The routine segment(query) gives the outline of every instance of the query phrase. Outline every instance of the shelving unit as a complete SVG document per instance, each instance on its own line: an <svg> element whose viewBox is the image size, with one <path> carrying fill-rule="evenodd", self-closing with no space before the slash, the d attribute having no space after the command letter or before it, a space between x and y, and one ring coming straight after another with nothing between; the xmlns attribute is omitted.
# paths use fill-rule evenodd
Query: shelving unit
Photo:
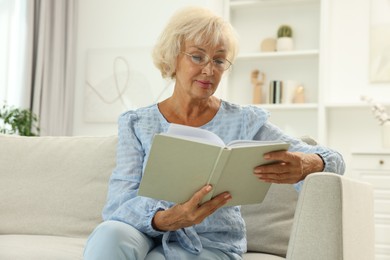
<svg viewBox="0 0 390 260"><path fill-rule="evenodd" d="M271 111L270 120L280 127L286 132L294 136L309 135L317 139L320 143L338 151L342 154L346 163L346 176L373 183L375 196L376 242L376 259L390 259L390 241L386 235L390 230L389 189L390 191L389 174L390 150L381 150L381 128L371 111L371 105L359 100L359 92L376 93L371 89L367 91L361 91L368 82L362 81L348 81L333 72L335 65L352 63L334 57L341 54L337 48L339 41L346 43L348 37L342 37L340 28L347 28L342 21L346 4L340 4L336 1L314 0L226 0L224 3L226 16L240 35L240 52L224 85L224 94L226 99L243 105L251 104L253 89L250 76L252 71L257 69L267 74L263 95L267 95L269 80L296 80L301 82L305 88L307 99L304 104L264 104L267 98L259 106ZM263 38L276 37L277 27L285 23L292 27L295 47L292 52L261 52L260 45ZM389 111L390 107L389 101L382 103ZM346 69L348 76L352 79L356 77ZM365 72L356 66L360 75ZM340 71L344 72L340 66L336 66ZM381 92L387 93L384 88ZM359 51L366 49L360 47ZM366 10L360 14L366 14Z"/></svg>
<svg viewBox="0 0 390 260"><path fill-rule="evenodd" d="M225 9L226 15L239 34L240 40L240 52L231 71L226 85L225 98L233 102L244 105L252 103L253 87L251 83L251 72L256 69L262 71L266 76L263 88L263 101L258 105L272 112L270 120L292 135L309 135L320 140L321 135L319 129L322 125L323 102L320 97L320 52L320 34L321 0L255 0L249 1L227 0ZM305 104L268 104L268 88L270 80L295 81L304 87L305 93ZM279 52L261 52L260 44L266 38L276 38L277 29L283 24L288 24L293 28L294 50Z"/></svg>

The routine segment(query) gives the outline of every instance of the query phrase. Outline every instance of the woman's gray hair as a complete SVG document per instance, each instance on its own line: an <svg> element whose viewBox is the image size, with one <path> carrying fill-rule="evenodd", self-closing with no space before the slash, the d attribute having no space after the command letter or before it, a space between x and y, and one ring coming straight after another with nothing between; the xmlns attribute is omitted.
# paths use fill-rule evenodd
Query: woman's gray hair
<svg viewBox="0 0 390 260"><path fill-rule="evenodd" d="M210 46L214 47L222 43L225 44L227 51L227 59L233 63L238 51L238 44L237 35L231 24L208 9L200 7L187 7L176 12L171 18L157 41L152 54L154 64L160 71L163 78L175 78L176 63L176 59L183 47L185 41L191 41L198 45Z"/></svg>

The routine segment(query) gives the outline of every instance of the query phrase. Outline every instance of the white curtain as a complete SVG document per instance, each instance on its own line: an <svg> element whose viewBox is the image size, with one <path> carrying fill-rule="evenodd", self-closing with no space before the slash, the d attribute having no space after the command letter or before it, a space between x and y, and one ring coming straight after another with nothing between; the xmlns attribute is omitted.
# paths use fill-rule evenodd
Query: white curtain
<svg viewBox="0 0 390 260"><path fill-rule="evenodd" d="M75 0L35 0L33 1L28 1L31 21L29 33L29 54L27 60L28 71L32 73L26 77L31 83L31 106L33 111L39 116L40 120L41 135L71 135L73 127L74 85L75 49L76 7Z"/></svg>

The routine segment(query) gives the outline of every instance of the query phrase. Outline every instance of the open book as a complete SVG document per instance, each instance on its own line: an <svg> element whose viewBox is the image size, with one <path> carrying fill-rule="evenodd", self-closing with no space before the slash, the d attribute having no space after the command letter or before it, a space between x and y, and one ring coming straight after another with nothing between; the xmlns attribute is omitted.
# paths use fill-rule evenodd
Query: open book
<svg viewBox="0 0 390 260"><path fill-rule="evenodd" d="M194 193L207 184L211 184L214 189L204 198L202 203L223 192L229 191L233 198L224 206L251 204L262 202L271 184L260 181L253 173L255 166L273 162L262 159L264 154L272 151L287 150L290 144L278 141L265 141L243 140L234 141L226 145L216 134L200 128L171 124L167 133L155 134L150 153L139 189L138 195L178 203L182 203L190 199Z"/></svg>

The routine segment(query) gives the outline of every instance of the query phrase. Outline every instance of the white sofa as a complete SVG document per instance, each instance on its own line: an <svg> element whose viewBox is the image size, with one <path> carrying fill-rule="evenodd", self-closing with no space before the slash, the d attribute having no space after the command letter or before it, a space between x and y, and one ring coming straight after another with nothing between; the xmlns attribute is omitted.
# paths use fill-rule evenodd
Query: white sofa
<svg viewBox="0 0 390 260"><path fill-rule="evenodd" d="M82 259L82 253L88 235L101 220L101 211L105 202L108 180L115 163L116 137L24 137L0 135L0 260L46 260L69 260ZM301 260L355 260L360 259L369 260L374 259L373 208L372 191L370 185L328 173L318 173L308 176L299 197L291 185L272 185L265 201L261 204L241 207L247 225L248 253L244 255L244 259L272 260L282 259Z"/></svg>

